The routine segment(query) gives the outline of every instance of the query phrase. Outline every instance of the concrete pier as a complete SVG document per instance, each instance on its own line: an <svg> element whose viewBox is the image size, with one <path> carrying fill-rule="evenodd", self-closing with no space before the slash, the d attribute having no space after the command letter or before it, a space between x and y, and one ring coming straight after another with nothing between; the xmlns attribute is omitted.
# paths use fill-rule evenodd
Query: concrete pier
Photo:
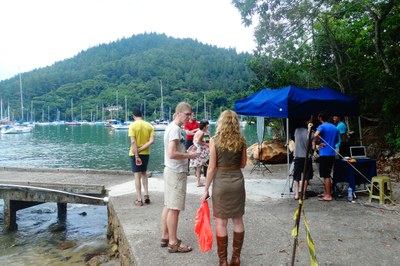
<svg viewBox="0 0 400 266"><path fill-rule="evenodd" d="M108 193L106 187L115 184L119 181L124 180L131 177L129 172L102 171L84 170L52 169L31 169L9 168L0 168L0 196L4 201L4 219L3 232L17 230L18 226L16 222L16 212L23 209L47 202L56 202L58 209L58 219L65 220L67 216L67 203L74 203L96 205L106 205Z"/></svg>

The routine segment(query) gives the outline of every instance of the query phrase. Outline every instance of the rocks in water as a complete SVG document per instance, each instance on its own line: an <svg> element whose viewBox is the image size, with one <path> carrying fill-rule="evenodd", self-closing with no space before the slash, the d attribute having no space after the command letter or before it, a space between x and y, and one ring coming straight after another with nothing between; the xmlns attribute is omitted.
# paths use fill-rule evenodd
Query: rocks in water
<svg viewBox="0 0 400 266"><path fill-rule="evenodd" d="M57 244L57 249L63 250L68 249L72 247L76 246L76 242L72 241L65 241L67 242L63 242L58 245Z"/></svg>
<svg viewBox="0 0 400 266"><path fill-rule="evenodd" d="M49 231L54 233L57 232L62 232L66 230L66 225L62 223L55 223L49 226Z"/></svg>

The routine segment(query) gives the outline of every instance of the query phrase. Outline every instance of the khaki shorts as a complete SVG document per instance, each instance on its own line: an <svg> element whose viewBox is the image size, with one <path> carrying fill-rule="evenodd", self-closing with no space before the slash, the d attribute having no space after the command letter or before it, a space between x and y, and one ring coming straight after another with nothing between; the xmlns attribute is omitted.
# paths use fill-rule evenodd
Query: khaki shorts
<svg viewBox="0 0 400 266"><path fill-rule="evenodd" d="M174 172L166 166L164 169L164 205L167 209L171 209L183 211L185 208L186 191L187 185L187 176L186 172L178 173Z"/></svg>

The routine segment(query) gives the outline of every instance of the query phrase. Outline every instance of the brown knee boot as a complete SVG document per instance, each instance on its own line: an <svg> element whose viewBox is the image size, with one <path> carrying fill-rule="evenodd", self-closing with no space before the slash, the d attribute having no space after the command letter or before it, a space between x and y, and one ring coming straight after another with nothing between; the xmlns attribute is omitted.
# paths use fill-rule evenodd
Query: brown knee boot
<svg viewBox="0 0 400 266"><path fill-rule="evenodd" d="M217 244L218 248L219 264L221 266L228 266L227 255L228 237L228 236L221 237L217 236Z"/></svg>
<svg viewBox="0 0 400 266"><path fill-rule="evenodd" d="M243 243L244 239L244 232L236 233L238 232L233 232L233 243L232 258L230 264L230 266L236 266L240 265L240 256Z"/></svg>

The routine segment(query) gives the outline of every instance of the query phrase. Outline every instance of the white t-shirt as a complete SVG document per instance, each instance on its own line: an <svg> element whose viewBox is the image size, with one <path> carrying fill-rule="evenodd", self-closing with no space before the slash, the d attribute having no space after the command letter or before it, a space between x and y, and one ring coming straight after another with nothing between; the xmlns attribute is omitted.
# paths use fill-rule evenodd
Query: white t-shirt
<svg viewBox="0 0 400 266"><path fill-rule="evenodd" d="M184 130L173 122L171 122L167 127L164 133L164 162L165 166L169 168L173 171L179 173L183 172L187 172L188 164L188 159L169 159L167 152L168 146L171 141L178 140L177 152L186 153L185 146L185 139Z"/></svg>

